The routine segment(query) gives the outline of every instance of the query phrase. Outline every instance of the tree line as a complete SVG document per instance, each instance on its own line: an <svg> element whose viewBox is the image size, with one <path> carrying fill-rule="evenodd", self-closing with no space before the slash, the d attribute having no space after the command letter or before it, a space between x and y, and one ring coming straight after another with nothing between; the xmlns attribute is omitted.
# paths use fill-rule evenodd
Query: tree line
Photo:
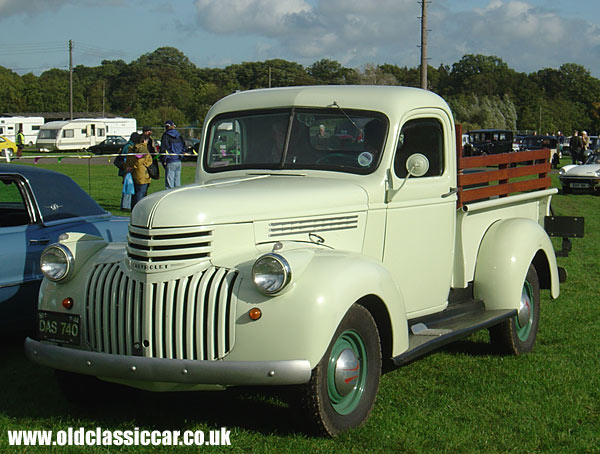
<svg viewBox="0 0 600 454"><path fill-rule="evenodd" d="M376 65L368 64L362 69L348 68L333 60L323 59L307 67L281 59L235 64L222 68L198 68L180 51L171 47L161 47L129 63L119 60L106 60L96 67L76 66L73 70L73 110L81 112L103 111L137 118L138 124L161 125L167 119L172 119L180 126L200 126L211 104L234 91L269 87L330 84L364 84L420 86L419 67L410 68L389 64ZM446 99L464 130L479 128L501 128L536 131L541 133L585 129L591 132L600 132L600 80L593 77L585 67L572 63L563 64L559 69L546 68L530 74L514 71L499 57L468 54L454 64L428 68L429 89ZM51 69L37 76L31 73L22 76L0 65L0 112L69 112L69 71L60 69Z"/></svg>

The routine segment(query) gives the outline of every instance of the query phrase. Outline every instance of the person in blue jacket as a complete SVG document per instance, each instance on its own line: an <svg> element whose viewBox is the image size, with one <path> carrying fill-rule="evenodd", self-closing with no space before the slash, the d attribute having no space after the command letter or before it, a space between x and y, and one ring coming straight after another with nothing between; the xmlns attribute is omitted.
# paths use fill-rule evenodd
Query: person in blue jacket
<svg viewBox="0 0 600 454"><path fill-rule="evenodd" d="M165 121L165 131L161 139L161 147L160 149L161 155L160 159L165 169L165 188L169 189L177 187L181 185L181 177L182 155L185 151L185 144L183 139L179 133L175 128L176 126L172 120Z"/></svg>

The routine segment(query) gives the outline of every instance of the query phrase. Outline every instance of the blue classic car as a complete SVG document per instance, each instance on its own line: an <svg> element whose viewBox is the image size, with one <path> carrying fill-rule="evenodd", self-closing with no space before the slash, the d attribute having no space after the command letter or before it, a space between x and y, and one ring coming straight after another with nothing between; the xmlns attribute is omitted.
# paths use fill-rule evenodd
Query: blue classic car
<svg viewBox="0 0 600 454"><path fill-rule="evenodd" d="M60 234L67 232L78 232L91 234L103 237L106 241L126 241L129 218L113 216L102 208L79 186L69 177L60 173L35 167L10 164L0 164L0 236L2 247L2 260L0 266L0 328L2 332L29 329L33 327L35 310L40 283L43 277L40 267L40 257L45 247L57 241Z"/></svg>

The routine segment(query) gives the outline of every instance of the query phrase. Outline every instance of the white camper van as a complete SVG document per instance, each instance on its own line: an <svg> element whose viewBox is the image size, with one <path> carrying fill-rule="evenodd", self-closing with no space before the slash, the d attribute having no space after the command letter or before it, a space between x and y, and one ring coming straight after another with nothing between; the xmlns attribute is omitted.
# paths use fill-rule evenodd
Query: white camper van
<svg viewBox="0 0 600 454"><path fill-rule="evenodd" d="M103 141L109 135L119 135L127 138L131 133L136 131L136 120L131 118L111 118L91 119L87 118L61 121L48 122L41 127L36 144L37 150L45 152L60 151L81 150L97 144Z"/></svg>
<svg viewBox="0 0 600 454"><path fill-rule="evenodd" d="M0 134L10 140L16 142L16 136L20 128L22 128L25 139L25 144L31 146L36 143L39 130L44 123L44 117L35 117L14 116L10 117L0 117Z"/></svg>

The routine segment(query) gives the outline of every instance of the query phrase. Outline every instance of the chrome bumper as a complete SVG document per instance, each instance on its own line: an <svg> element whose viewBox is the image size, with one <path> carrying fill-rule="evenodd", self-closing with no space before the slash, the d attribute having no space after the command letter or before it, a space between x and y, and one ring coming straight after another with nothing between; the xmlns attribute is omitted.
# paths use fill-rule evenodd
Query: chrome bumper
<svg viewBox="0 0 600 454"><path fill-rule="evenodd" d="M101 377L152 382L232 386L241 385L281 385L302 384L309 381L311 374L310 363L306 360L256 361L214 361L167 359L109 354L78 350L40 342L27 337L24 345L26 356L35 363L49 367L76 373Z"/></svg>

